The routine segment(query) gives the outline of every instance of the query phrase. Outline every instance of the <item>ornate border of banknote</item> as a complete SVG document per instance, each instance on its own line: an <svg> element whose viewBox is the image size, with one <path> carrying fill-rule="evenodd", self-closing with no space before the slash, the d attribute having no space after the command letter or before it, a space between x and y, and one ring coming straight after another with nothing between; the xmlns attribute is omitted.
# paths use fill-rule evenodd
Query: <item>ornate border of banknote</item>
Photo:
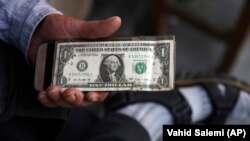
<svg viewBox="0 0 250 141"><path fill-rule="evenodd" d="M64 88L73 87L77 88L83 91L162 91L171 90L174 88L175 66L175 40L174 36L140 36L138 37L126 37L114 38L99 40L69 40L57 41L55 42L54 63L52 73L52 83L60 86Z"/></svg>

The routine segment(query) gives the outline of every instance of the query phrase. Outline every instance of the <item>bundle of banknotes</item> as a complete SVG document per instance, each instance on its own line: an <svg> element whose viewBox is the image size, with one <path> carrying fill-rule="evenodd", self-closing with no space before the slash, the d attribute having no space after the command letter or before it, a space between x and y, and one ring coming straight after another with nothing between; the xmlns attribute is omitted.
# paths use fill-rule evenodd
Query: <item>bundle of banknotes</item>
<svg viewBox="0 0 250 141"><path fill-rule="evenodd" d="M126 37L114 38L99 40L81 40L55 41L54 44L55 49L54 52L54 58L52 70L51 83L62 87L63 88L73 87L83 91L163 91L172 90L174 87L175 61L175 40L174 36L140 36L136 37Z"/></svg>

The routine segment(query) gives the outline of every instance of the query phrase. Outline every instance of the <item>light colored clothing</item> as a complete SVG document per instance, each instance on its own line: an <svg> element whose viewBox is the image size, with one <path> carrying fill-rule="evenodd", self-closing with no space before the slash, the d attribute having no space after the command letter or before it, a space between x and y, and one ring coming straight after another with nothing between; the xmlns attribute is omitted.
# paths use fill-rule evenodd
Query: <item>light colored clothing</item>
<svg viewBox="0 0 250 141"><path fill-rule="evenodd" d="M28 60L27 56L29 44L31 39L31 37L35 29L42 20L48 15L54 13L62 14L47 3L46 0L0 0L0 40L1 40L7 43L16 47L22 52L28 62Z"/></svg>
<svg viewBox="0 0 250 141"><path fill-rule="evenodd" d="M138 121L147 131L150 137L151 141L157 141L161 140L162 136L162 125L173 125L174 118L168 109L162 105L157 103L151 102L142 102L140 103L131 104L120 109L117 112L131 117ZM212 110L212 106L211 102L204 89L199 86L192 86L188 87L179 89L182 94L185 98L191 107L192 111L191 119L192 123L196 123L205 119L211 115L213 111ZM226 124L249 124L250 118L250 95L241 90L239 98L233 110L227 119ZM222 93L226 95L224 86L218 85L218 87Z"/></svg>

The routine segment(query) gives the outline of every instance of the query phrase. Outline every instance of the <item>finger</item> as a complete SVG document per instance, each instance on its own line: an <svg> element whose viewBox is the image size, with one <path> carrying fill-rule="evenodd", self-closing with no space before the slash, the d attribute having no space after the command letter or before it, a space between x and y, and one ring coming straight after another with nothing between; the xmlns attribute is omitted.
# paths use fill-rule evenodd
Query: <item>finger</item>
<svg viewBox="0 0 250 141"><path fill-rule="evenodd" d="M86 95L85 99L90 102L100 102L106 99L108 95L108 92L88 92Z"/></svg>
<svg viewBox="0 0 250 141"><path fill-rule="evenodd" d="M106 20L98 21L92 21L84 22L86 21L81 22L81 27L78 33L81 37L86 38L91 38L91 39L107 37L111 35L117 31L121 25L121 21L120 17L116 16L115 16Z"/></svg>
<svg viewBox="0 0 250 141"><path fill-rule="evenodd" d="M60 87L59 87L55 85L52 85L48 87L46 95L47 95L48 99L58 106L66 108L69 108L74 107L72 105L65 101L64 100L62 96L63 94L63 92Z"/></svg>
<svg viewBox="0 0 250 141"><path fill-rule="evenodd" d="M60 15L55 15L61 23L59 26L58 23L52 25L56 28L53 29L57 32L48 38L85 38L90 39L101 38L106 37L111 35L118 30L121 25L121 21L120 17L116 16L110 18L106 20L92 21L84 21L76 19L69 17L57 17ZM60 27L60 30L57 30L58 27Z"/></svg>
<svg viewBox="0 0 250 141"><path fill-rule="evenodd" d="M91 39L107 37L111 35L118 30L121 25L121 18L117 16L112 17L106 20L92 21L84 21L80 20L70 17L68 17L56 14L50 14L44 21L44 31L39 34L41 37L41 42L45 42L51 40L69 38L84 38ZM49 34L51 36L46 36ZM46 31L48 32L43 32Z"/></svg>
<svg viewBox="0 0 250 141"><path fill-rule="evenodd" d="M61 90L59 89L61 88L55 85L52 85L48 87L46 93L47 91L47 95L50 100L56 102L61 100L60 92Z"/></svg>
<svg viewBox="0 0 250 141"><path fill-rule="evenodd" d="M90 39L101 38L106 37L111 35L116 31L118 30L121 25L121 21L120 17L116 16L113 17L106 20L96 21L84 21L62 15L56 14L50 14L42 21L36 29L32 37L29 48L28 53L29 56L33 64L35 63L36 55L38 48L38 47L41 43L50 41L51 40L55 40L71 38L85 38Z"/></svg>
<svg viewBox="0 0 250 141"><path fill-rule="evenodd" d="M80 91L74 88L70 88L66 90L62 93L62 97L66 103L70 104L70 105L79 107L84 106L84 94Z"/></svg>
<svg viewBox="0 0 250 141"><path fill-rule="evenodd" d="M43 91L39 93L38 96L38 101L40 101L42 105L44 105L46 107L50 107L51 108L56 107L58 106L54 103L47 97L46 92L47 91Z"/></svg>
<svg viewBox="0 0 250 141"><path fill-rule="evenodd" d="M73 108L74 106L62 100L60 102L59 100L56 104L60 107L65 108Z"/></svg>

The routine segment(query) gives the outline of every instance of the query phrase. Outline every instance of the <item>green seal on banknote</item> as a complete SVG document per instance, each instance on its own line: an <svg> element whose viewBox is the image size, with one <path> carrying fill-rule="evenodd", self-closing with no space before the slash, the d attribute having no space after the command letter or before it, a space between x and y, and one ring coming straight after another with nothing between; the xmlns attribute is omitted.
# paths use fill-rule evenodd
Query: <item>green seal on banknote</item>
<svg viewBox="0 0 250 141"><path fill-rule="evenodd" d="M81 91L162 91L173 90L174 86L175 56L175 40L174 36L139 36L135 37L124 37L90 40L81 39L71 40L59 40L45 44L41 47L39 47L38 60L36 64L36 69L35 88L40 91L52 84L57 85L64 89L71 87L79 89Z"/></svg>
<svg viewBox="0 0 250 141"><path fill-rule="evenodd" d="M142 74L146 72L147 67L145 63L143 62L138 62L137 64L136 62L135 68L135 72L138 74Z"/></svg>

